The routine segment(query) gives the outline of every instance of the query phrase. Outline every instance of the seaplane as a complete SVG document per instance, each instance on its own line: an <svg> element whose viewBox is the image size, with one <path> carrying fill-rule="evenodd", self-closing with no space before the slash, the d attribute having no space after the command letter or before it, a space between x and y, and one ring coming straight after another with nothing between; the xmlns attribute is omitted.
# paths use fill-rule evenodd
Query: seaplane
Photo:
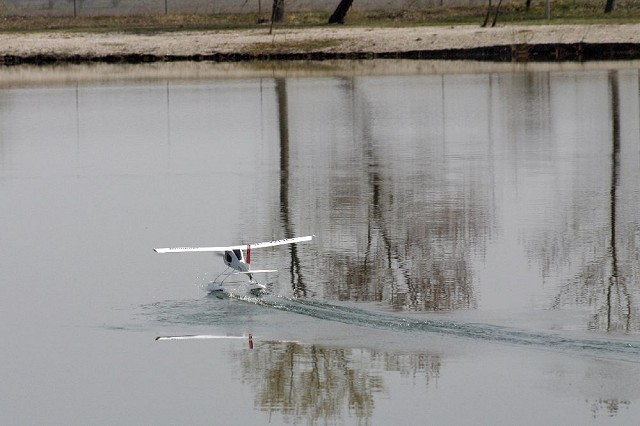
<svg viewBox="0 0 640 426"><path fill-rule="evenodd" d="M260 283L254 278L254 274L277 272L277 270L269 269L251 269L251 252L256 249L310 241L316 236L310 235L311 236L297 237L257 243L217 247L185 247L163 248L154 248L155 253L177 253L200 252L215 252L222 256L223 261L227 268L222 272L211 282L207 286L207 291L211 293L224 293L228 292L230 286L235 287L241 285L254 295L258 295L264 292L266 288L265 284ZM243 275L247 277L249 281L238 281L231 278L236 275ZM246 249L246 257L244 252Z"/></svg>

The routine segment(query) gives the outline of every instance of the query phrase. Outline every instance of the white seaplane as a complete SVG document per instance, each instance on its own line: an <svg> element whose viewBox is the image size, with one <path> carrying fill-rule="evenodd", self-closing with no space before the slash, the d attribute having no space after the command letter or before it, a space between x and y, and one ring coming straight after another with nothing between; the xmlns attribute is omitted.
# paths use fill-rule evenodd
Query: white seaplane
<svg viewBox="0 0 640 426"><path fill-rule="evenodd" d="M276 270L269 269L251 270L251 251L254 249L310 241L316 236L312 235L310 236L298 237L264 242L231 246L219 247L186 247L164 248L155 248L154 251L158 253L212 252L217 252L223 257L223 261L227 268L217 276L215 280L211 282L207 285L207 291L212 292L226 292L230 284L236 285L240 284L246 287L251 294L258 294L264 291L266 287L254 279L253 274L275 272ZM250 280L241 282L230 280L229 277L239 274L245 274ZM243 250L246 249L246 258Z"/></svg>

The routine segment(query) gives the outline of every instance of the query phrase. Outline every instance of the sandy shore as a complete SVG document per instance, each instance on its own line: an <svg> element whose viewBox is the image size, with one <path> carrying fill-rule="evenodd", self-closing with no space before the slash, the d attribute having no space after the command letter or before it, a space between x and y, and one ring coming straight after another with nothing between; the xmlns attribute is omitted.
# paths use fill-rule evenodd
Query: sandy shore
<svg viewBox="0 0 640 426"><path fill-rule="evenodd" d="M178 32L141 35L121 33L77 33L63 32L12 34L0 34L0 56L26 57L40 55L63 57L74 56L96 58L111 55L187 56L254 52L261 49L271 52L292 53L312 50L317 52L338 53L370 52L375 54L385 52L429 51L443 49L467 49L491 46L526 44L530 45L556 43L640 43L640 24L622 25L505 26L494 28L481 28L477 26L386 28L317 27L302 29L276 29L272 35L268 35L268 28L244 30L193 32Z"/></svg>

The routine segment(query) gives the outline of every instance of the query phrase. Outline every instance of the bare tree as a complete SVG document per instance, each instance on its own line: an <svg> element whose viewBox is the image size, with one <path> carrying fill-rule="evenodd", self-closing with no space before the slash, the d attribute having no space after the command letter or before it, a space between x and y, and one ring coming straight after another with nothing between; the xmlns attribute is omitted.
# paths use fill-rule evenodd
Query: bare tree
<svg viewBox="0 0 640 426"><path fill-rule="evenodd" d="M611 13L615 8L615 0L607 0L604 12L607 13Z"/></svg>
<svg viewBox="0 0 640 426"><path fill-rule="evenodd" d="M488 0L488 5L486 14L483 23L480 27L486 27L488 23L491 12L492 1ZM491 26L494 27L496 24L502 0L499 0ZM545 0L545 13L546 19L551 19L550 12L550 0ZM531 0L525 0L525 8L527 12L530 10ZM607 0L610 1L616 1L614 0Z"/></svg>
<svg viewBox="0 0 640 426"><path fill-rule="evenodd" d="M273 26L275 22L282 22L284 19L284 0L273 0L271 19L270 25L269 34L272 34L273 30Z"/></svg>
<svg viewBox="0 0 640 426"><path fill-rule="evenodd" d="M486 27L490 16L491 12L492 1L490 0L488 2L487 12L485 16L485 18L481 26L482 27ZM499 0L498 4L496 8L494 17L492 22L491 27L494 27L496 24L502 0Z"/></svg>
<svg viewBox="0 0 640 426"><path fill-rule="evenodd" d="M284 0L273 0L272 14L271 18L273 23L274 22L282 22L284 19L285 9Z"/></svg>
<svg viewBox="0 0 640 426"><path fill-rule="evenodd" d="M339 4L333 13L330 17L328 21L329 24L344 24L344 20L347 13L351 6L352 6L353 0L341 0Z"/></svg>

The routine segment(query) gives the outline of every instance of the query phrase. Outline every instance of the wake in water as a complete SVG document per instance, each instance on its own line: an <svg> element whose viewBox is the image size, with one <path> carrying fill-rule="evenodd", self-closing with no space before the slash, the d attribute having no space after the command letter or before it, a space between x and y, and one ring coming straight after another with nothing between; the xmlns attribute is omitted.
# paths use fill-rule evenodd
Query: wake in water
<svg viewBox="0 0 640 426"><path fill-rule="evenodd" d="M434 334L475 340L480 341L520 346L565 353L640 363L640 341L611 339L591 339L579 338L541 331L533 331L497 325L430 319L412 319L389 313L370 311L354 307L344 306L306 299L297 299L275 296L252 297L230 293L227 301L219 304L217 298L210 297L189 301L171 301L156 303L142 308L161 323L196 325L224 324L228 326L240 326L245 323L247 315L256 315L255 306L344 324L395 331L413 334ZM212 301L215 301L216 308L212 309ZM233 303L237 301L245 303Z"/></svg>
<svg viewBox="0 0 640 426"><path fill-rule="evenodd" d="M636 341L573 338L551 333L523 330L509 327L477 323L469 323L430 319L424 320L410 319L391 314L374 312L352 307L341 306L305 299L293 299L282 297L249 298L232 295L232 298L245 301L256 305L329 321L336 321L346 324L413 333L429 333L513 345L556 351L581 355L621 360L640 363L640 342Z"/></svg>

